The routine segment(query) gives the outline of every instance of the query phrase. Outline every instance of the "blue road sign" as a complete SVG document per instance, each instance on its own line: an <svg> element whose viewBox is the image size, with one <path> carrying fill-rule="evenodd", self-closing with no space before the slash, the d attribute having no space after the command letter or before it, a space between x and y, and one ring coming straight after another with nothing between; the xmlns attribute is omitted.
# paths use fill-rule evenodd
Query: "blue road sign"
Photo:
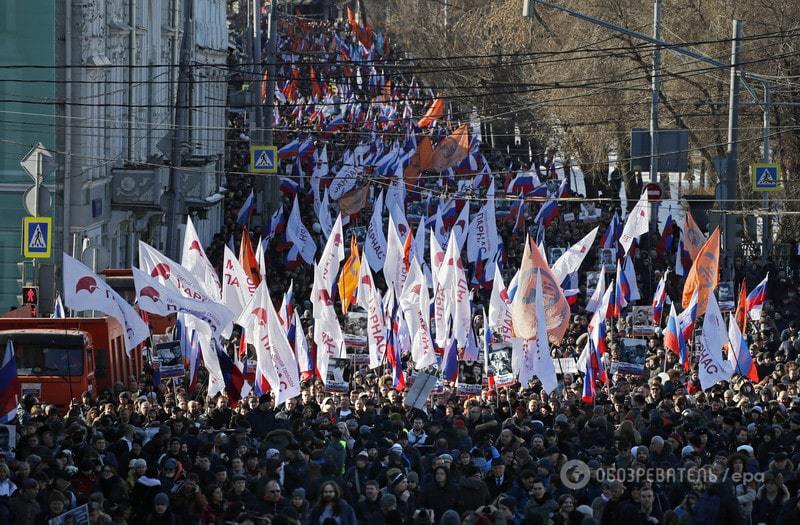
<svg viewBox="0 0 800 525"><path fill-rule="evenodd" d="M277 174L279 165L276 146L256 145L251 145L250 150L250 172L254 173Z"/></svg>
<svg viewBox="0 0 800 525"><path fill-rule="evenodd" d="M52 217L23 217L23 237L22 241L23 255L26 258L50 258L52 250Z"/></svg>
<svg viewBox="0 0 800 525"><path fill-rule="evenodd" d="M780 167L776 164L754 164L751 166L752 182L752 187L754 191L759 191L766 192L783 190Z"/></svg>

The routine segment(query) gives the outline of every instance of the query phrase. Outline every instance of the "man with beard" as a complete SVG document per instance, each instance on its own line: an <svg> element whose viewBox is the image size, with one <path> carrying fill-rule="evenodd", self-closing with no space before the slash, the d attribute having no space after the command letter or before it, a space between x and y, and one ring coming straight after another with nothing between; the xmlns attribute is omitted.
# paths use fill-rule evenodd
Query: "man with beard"
<svg viewBox="0 0 800 525"><path fill-rule="evenodd" d="M353 509L341 496L341 492L339 487L334 481L327 481L321 486L320 495L317 503L312 510L310 516L309 523L315 525L321 525L328 520L333 520L339 525L356 525L357 522L355 513Z"/></svg>

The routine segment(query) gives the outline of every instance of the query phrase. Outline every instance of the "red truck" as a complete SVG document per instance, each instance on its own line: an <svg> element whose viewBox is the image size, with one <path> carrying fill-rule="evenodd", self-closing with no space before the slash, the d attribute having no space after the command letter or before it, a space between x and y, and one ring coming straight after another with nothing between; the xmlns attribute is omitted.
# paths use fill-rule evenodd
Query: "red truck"
<svg viewBox="0 0 800 525"><path fill-rule="evenodd" d="M139 378L143 365L141 348L134 349L129 356L125 349L123 328L115 319L108 317L95 318L70 318L62 319L40 318L0 318L0 349L4 349L9 338L13 340L18 375L24 394L33 394L43 402L54 404L66 411L71 400L88 390L95 397L105 389L112 389L117 382L127 386L131 377Z"/></svg>

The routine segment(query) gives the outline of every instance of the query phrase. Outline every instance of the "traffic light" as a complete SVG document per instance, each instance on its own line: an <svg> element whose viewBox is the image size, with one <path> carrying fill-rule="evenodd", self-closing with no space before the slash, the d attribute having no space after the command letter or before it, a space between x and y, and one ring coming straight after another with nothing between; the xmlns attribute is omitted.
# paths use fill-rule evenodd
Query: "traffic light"
<svg viewBox="0 0 800 525"><path fill-rule="evenodd" d="M38 298L39 300L38 291L39 293L38 287L34 286L23 286L22 289L22 295L23 305L31 305L35 307L38 305Z"/></svg>

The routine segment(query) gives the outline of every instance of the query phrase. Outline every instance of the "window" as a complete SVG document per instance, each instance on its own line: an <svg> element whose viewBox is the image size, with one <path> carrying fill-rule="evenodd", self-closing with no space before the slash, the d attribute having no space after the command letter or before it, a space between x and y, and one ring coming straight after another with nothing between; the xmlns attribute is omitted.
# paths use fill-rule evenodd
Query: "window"
<svg viewBox="0 0 800 525"><path fill-rule="evenodd" d="M41 346L33 344L26 344L15 341L15 354L18 373L21 376L82 376L84 369L84 349L80 347L63 347Z"/></svg>

